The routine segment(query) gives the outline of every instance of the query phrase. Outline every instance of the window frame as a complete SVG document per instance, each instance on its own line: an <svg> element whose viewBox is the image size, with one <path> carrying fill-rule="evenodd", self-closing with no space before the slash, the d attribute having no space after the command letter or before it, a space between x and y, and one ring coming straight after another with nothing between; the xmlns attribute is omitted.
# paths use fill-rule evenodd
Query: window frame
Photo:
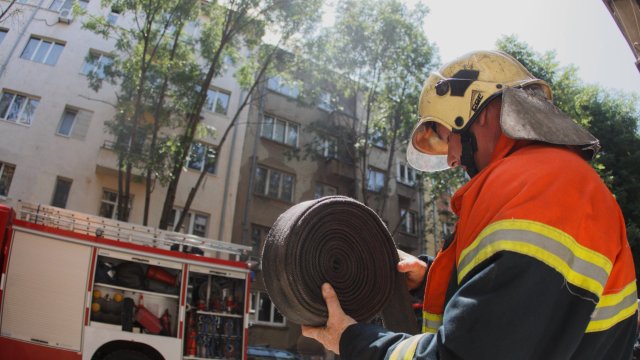
<svg viewBox="0 0 640 360"><path fill-rule="evenodd" d="M0 120L20 125L29 127L32 125L34 116L41 99L38 97L15 91L6 89L3 89L0 93L0 106L1 104L5 94L10 94L13 96L9 102L6 109L6 113L2 114L2 108L0 107ZM20 107L14 120L8 119L7 117L10 113L15 103L16 97L21 97L28 101L23 101L23 103L19 105ZM31 117L26 122L22 120L26 110L27 106L28 106L34 109L31 112Z"/></svg>
<svg viewBox="0 0 640 360"><path fill-rule="evenodd" d="M250 294L250 309L249 314L252 324L258 324L267 326L278 327L285 327L287 324L287 319L284 315L279 312L273 302L265 291L252 291ZM260 320L260 316L261 312L260 305L261 295L265 295L269 300L270 304L269 321ZM275 322L275 316L277 312L282 318L282 322Z"/></svg>
<svg viewBox="0 0 640 360"><path fill-rule="evenodd" d="M410 209L402 208L400 210L401 224L400 229L403 233L414 236L417 235L418 229L418 213Z"/></svg>
<svg viewBox="0 0 640 360"><path fill-rule="evenodd" d="M258 170L265 170L264 186L264 190L258 191L258 181L254 182L253 193L257 195L266 197L271 199L283 201L289 203L293 203L295 196L295 190L296 176L293 174L277 170L264 166L257 165L254 175L256 180L258 177ZM274 172L280 174L278 182L277 195L275 196L270 195L272 176ZM291 184L290 199L286 199L282 197L283 193L283 189L285 181L285 176L289 176L291 179Z"/></svg>
<svg viewBox="0 0 640 360"><path fill-rule="evenodd" d="M73 131L74 127L77 122L77 118L78 116L79 110L69 107L65 107L56 130L56 135L62 136L65 137L70 138ZM66 117L64 116L67 114L73 114L73 117L71 121L71 124L68 129L68 133L64 134L66 133L61 132L62 126Z"/></svg>
<svg viewBox="0 0 640 360"><path fill-rule="evenodd" d="M275 76L271 77L267 80L267 88L275 92L290 98L297 99L300 95L300 88L295 80L287 81L280 75Z"/></svg>
<svg viewBox="0 0 640 360"><path fill-rule="evenodd" d="M87 6L89 2L89 0L53 0L48 8L48 9L57 12L61 12L61 11L66 9L70 10L72 9L74 4L77 2L82 9L86 9ZM60 4L55 9L54 6L57 2L58 3Z"/></svg>
<svg viewBox="0 0 640 360"><path fill-rule="evenodd" d="M416 173L415 169L408 164L404 162L397 162L397 176L396 178L399 183L409 186L413 187L416 183ZM403 170L404 167L404 172Z"/></svg>
<svg viewBox="0 0 640 360"><path fill-rule="evenodd" d="M46 37L35 35L31 35L28 40L19 58L41 64L52 66L56 65L65 47L66 43L62 41ZM35 59L39 54L40 47L42 46L43 42L47 42L51 44L44 55L41 61ZM56 45L61 46L62 49L60 51L57 55L53 63L49 63L48 61ZM38 41L30 56L26 57L25 54L30 45L33 39Z"/></svg>
<svg viewBox="0 0 640 360"><path fill-rule="evenodd" d="M215 146L202 142L194 141L191 145L185 166L189 169L201 172L205 171L204 167L206 163L206 155L202 161L202 165L198 168L190 166L195 163L191 157L194 152L194 146L201 146L205 149L202 155L208 154L206 153L210 150L214 152L214 161L211 167L206 170L208 174L215 175L217 172L217 149Z"/></svg>
<svg viewBox="0 0 640 360"><path fill-rule="evenodd" d="M55 207L66 208L68 203L70 192L73 182L73 180L65 177L57 176L55 181L54 188L50 204ZM64 197L61 203L57 203L58 199L58 191L66 189L58 187L65 183L69 185L66 190L66 194L60 194Z"/></svg>
<svg viewBox="0 0 640 360"><path fill-rule="evenodd" d="M385 150L387 149L387 143L385 135L384 130L378 129L372 129L372 130L369 135L369 143L373 146L380 149Z"/></svg>
<svg viewBox="0 0 640 360"><path fill-rule="evenodd" d="M98 210L98 215L105 218L114 219L114 220L118 218L118 192L107 188L103 188L102 195L100 201L100 206ZM112 212L110 216L104 216L102 213L103 204L105 204L113 206ZM130 195L128 209L129 214L131 213L132 205L134 199L134 195ZM115 201L108 200L110 199L105 199L105 193L110 193L115 195Z"/></svg>
<svg viewBox="0 0 640 360"><path fill-rule="evenodd" d="M318 151L323 158L327 159L338 159L338 138L334 136L330 135L325 135L320 139L320 143L318 147Z"/></svg>
<svg viewBox="0 0 640 360"><path fill-rule="evenodd" d="M122 9L112 7L111 6L110 11L107 17L107 22L112 25L115 26L118 20L122 13Z"/></svg>
<svg viewBox="0 0 640 360"><path fill-rule="evenodd" d="M367 191L371 192L380 193L384 187L384 183L386 175L387 174L383 171L379 169L372 167L368 167L367 172ZM377 186L378 176L379 175L383 176L382 177L382 181L378 189L378 187L370 188L371 182L371 173L375 173L376 177L375 182Z"/></svg>
<svg viewBox="0 0 640 360"><path fill-rule="evenodd" d="M209 222L210 218L210 215L200 211L188 210L187 217L183 223L182 228L178 231L174 230L174 225L178 220L180 215L184 209L175 207L170 211L173 213L173 219L168 223L168 227L169 231L179 232L182 233L202 237L206 237L210 226ZM206 220L205 227L202 235L194 234L194 225L197 217L205 218Z"/></svg>
<svg viewBox="0 0 640 360"><path fill-rule="evenodd" d="M7 162L0 161L0 185L3 185L3 180L7 180L6 173L8 172L7 168L11 169L11 173L8 177L8 181L6 182L9 184L4 187L0 186L0 198L7 198L10 190L14 174L15 176L16 165L7 163ZM5 193L3 195L2 190L4 189Z"/></svg>
<svg viewBox="0 0 640 360"><path fill-rule="evenodd" d="M87 76L91 74L95 76L100 79L106 78L104 71L104 67L112 64L115 58L108 53L98 50L90 49L89 52L85 58L82 67L80 71L81 74ZM87 57L91 56L98 56L93 64L87 61ZM109 59L109 62L105 62L104 59ZM89 66L91 67L89 70ZM95 74L97 71L97 75Z"/></svg>
<svg viewBox="0 0 640 360"><path fill-rule="evenodd" d="M231 92L229 91L214 87L210 87L207 91L207 97L204 108L208 111L214 113L223 115L227 115L229 108L231 97ZM217 107L216 105L220 94L227 96L226 103L224 107L224 112L216 111ZM210 102L210 95L216 95Z"/></svg>
<svg viewBox="0 0 640 360"><path fill-rule="evenodd" d="M260 137L287 146L294 148L298 148L300 139L300 124L271 115L265 114L262 119L260 127ZM283 140L281 141L277 138L278 122L284 123ZM292 128L295 128L295 145L288 141L290 132ZM264 130L269 126L271 126L271 134L266 134L269 130ZM272 119L271 125L268 125L267 118Z"/></svg>
<svg viewBox="0 0 640 360"><path fill-rule="evenodd" d="M335 111L335 107L332 103L332 93L328 91L321 91L318 97L318 102L317 107L322 110L329 112Z"/></svg>

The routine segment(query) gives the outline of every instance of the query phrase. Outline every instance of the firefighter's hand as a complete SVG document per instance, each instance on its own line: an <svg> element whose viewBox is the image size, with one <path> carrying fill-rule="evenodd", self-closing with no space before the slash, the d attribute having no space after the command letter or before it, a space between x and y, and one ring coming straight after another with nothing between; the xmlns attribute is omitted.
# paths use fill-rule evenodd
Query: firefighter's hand
<svg viewBox="0 0 640 360"><path fill-rule="evenodd" d="M408 290L413 290L419 287L424 281L426 275L427 269L427 264L423 261L414 256L404 252L398 249L398 252L400 260L397 266L397 270L402 273L406 274L407 284Z"/></svg>
<svg viewBox="0 0 640 360"><path fill-rule="evenodd" d="M354 319L344 313L339 302L337 295L329 283L322 284L322 294L325 300L328 310L328 316L327 325L320 327L302 326L302 333L303 335L314 339L321 343L325 348L339 355L340 338L347 327L357 322Z"/></svg>

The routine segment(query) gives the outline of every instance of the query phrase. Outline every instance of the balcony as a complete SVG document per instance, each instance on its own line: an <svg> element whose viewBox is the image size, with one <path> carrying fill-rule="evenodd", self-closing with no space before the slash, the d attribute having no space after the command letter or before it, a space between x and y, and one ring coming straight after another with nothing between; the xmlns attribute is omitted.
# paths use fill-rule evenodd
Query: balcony
<svg viewBox="0 0 640 360"><path fill-rule="evenodd" d="M106 140L103 144L99 149L97 158L96 163L96 173L99 174L113 176L117 176L118 172L118 155L114 149L115 142ZM132 174L136 176L142 176L144 172L139 169L133 168Z"/></svg>
<svg viewBox="0 0 640 360"><path fill-rule="evenodd" d="M408 199L416 199L417 193L417 189L416 191L415 186L408 185L403 183L396 180L396 191L398 195Z"/></svg>
<svg viewBox="0 0 640 360"><path fill-rule="evenodd" d="M355 180L355 169L354 165L334 158L328 158L324 163L324 171L329 174L345 179L350 180Z"/></svg>
<svg viewBox="0 0 640 360"><path fill-rule="evenodd" d="M397 247L404 251L408 252L412 252L418 250L419 246L418 242L418 238L416 235L412 235L404 233L397 233L394 237Z"/></svg>

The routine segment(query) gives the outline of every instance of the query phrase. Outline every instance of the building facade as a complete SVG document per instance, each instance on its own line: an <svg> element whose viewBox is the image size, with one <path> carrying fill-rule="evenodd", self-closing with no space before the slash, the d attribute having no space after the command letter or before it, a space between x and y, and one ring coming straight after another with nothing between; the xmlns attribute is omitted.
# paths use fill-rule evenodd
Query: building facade
<svg viewBox="0 0 640 360"><path fill-rule="evenodd" d="M73 1L46 0L42 1L30 0L16 4L20 12L0 24L0 86L2 93L0 104L0 172L2 187L0 202L15 205L18 200L52 205L112 218L116 216L118 160L114 149L115 139L106 129L105 122L114 118L117 88L107 83L96 93L88 87L87 73L101 71L102 64L109 61L115 43L82 28L82 18L74 18L67 10ZM173 214L177 218L191 188L202 171L208 172L183 227L184 232L205 237L230 241L234 208L243 136L240 128L234 128L228 140L218 149L218 137L198 138L181 178ZM228 127L241 100L242 92L231 71L213 81L209 101L202 113L203 123L221 133ZM143 181L139 180L141 173L134 170L129 222L142 223L145 193ZM128 26L131 19L101 8L99 1L80 1L89 13L106 15L119 26ZM149 225L157 226L166 190L159 183L152 192ZM205 148L220 150L215 169L204 169L203 153ZM93 63L86 62L88 53L99 59Z"/></svg>
<svg viewBox="0 0 640 360"><path fill-rule="evenodd" d="M256 265L252 290L250 340L254 345L266 345L294 350L310 357L327 356L320 345L301 336L300 327L284 318L270 300L266 291L260 266L260 253L270 227L280 214L296 203L330 195L344 195L363 201L362 194L368 195L367 204L374 209L387 225L398 247L410 253L424 253L427 245L418 239L424 238L423 214L424 202L418 187L414 170L407 165L404 152L398 151L392 160L390 172L388 146L382 142L373 142L368 156L367 169L362 171L361 161L355 156L354 136L362 130L363 105L360 97L345 98L321 89L319 100L311 104L300 99L298 86L288 84L280 77L268 79L249 112L241 166L233 234L233 242L252 246L252 260ZM388 192L383 194L384 181L389 179ZM338 99L332 103L322 102L323 98ZM362 184L366 184L366 192L362 191Z"/></svg>
<svg viewBox="0 0 640 360"><path fill-rule="evenodd" d="M249 343L293 350L314 358L330 357L318 344L301 336L299 326L288 322L272 304L264 287L259 262L264 239L277 216L296 203L328 195L345 195L363 201L363 194L367 194L367 204L376 210L387 225L399 248L408 252L436 254L434 237L439 225L435 205L431 214L423 198L425 191L418 187L415 171L406 163L404 151L397 151L389 162L389 145L372 139L366 170L355 154L353 136L362 131L363 101L359 96L347 98L322 90L316 104L307 104L298 98L298 90L276 76L267 80L242 114L221 148L216 136L199 138L184 169L177 193L174 212L176 219L201 171L208 173L192 205L182 232L252 246L253 250L247 257L255 266L252 286ZM118 87L106 83L97 93L89 88L86 74L100 72L103 65L109 62L115 43L82 28L82 19L73 17L68 10L74 1L52 0L25 0L15 4L21 11L0 24L0 203L15 205L20 201L47 204L115 219L117 204L118 159L113 147L115 139L105 128L105 122L114 118ZM213 81L208 104L202 114L204 124L217 129L219 135L228 127L246 93L242 91L231 70ZM133 181L129 222L142 223L145 191L143 181ZM101 7L98 0L79 2L89 13L105 15L120 26L129 26L131 19ZM150 226L158 225L166 189L157 183L151 197ZM214 169L205 169L203 155L208 147L220 153ZM89 54L97 61L87 63ZM424 221L435 221L427 228ZM383 193L385 181L389 190Z"/></svg>

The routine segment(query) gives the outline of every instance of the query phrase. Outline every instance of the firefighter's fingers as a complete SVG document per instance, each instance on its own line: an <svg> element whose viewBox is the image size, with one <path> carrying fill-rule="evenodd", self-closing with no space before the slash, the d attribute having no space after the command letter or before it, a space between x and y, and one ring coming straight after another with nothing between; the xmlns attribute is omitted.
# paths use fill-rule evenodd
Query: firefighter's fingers
<svg viewBox="0 0 640 360"><path fill-rule="evenodd" d="M323 327L302 326L302 335L310 337L318 341L329 350L339 355L339 345L342 334L348 326L357 323L354 319L344 313L340 305L337 295L331 286L326 282L322 287L322 293L328 308L328 317L327 324Z"/></svg>
<svg viewBox="0 0 640 360"><path fill-rule="evenodd" d="M400 256L400 260L396 267L398 271L407 275L407 287L411 290L415 289L421 285L425 278L427 271L427 264L423 261L411 255L404 253L404 257L403 255Z"/></svg>
<svg viewBox="0 0 640 360"><path fill-rule="evenodd" d="M322 294L327 306L329 315L329 319L340 316L347 316L342 309L338 298L336 293L332 286L328 283L324 283L322 286Z"/></svg>

